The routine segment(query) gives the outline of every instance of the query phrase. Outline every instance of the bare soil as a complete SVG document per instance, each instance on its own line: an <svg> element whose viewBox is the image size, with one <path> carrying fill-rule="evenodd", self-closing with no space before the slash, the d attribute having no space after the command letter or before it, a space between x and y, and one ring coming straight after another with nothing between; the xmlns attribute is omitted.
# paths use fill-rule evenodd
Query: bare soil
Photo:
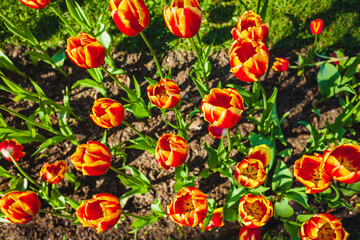
<svg viewBox="0 0 360 240"><path fill-rule="evenodd" d="M295 70L279 73L269 69L267 75L261 78L261 82L269 96L275 87L278 89L277 108L279 116L290 111L283 128L285 139L292 151L292 156L285 159L287 166L291 167L304 151L310 136L309 131L298 121L306 121L322 129L327 122L332 123L342 110L336 98L317 104L320 97L316 80L317 68L308 70L298 78ZM90 78L87 72L73 64L68 58L63 69L71 74L66 78L41 61L37 68L23 54L27 48L5 46L5 54L10 57L17 67L35 80L49 97L61 103L66 86L70 89L70 103L82 121L71 120L70 124L80 142L84 143L90 140L100 140L104 131L93 123L89 117L94 100L101 95L94 90L82 88L71 89L72 84L79 79ZM65 180L57 185L60 192L78 201L91 198L94 194L105 192L120 196L129 190L120 181L112 170L99 177L82 176L70 162L70 157L76 147L67 141L46 149L34 157L30 156L40 144L36 143L24 144L26 155L19 163L34 178L40 182L39 173L42 164L47 161L66 160L70 171L76 174L82 186L74 192L74 187ZM133 239L134 235L129 233L133 219L123 216L117 227L98 234L92 228L84 228L80 225L72 225L72 221L40 213L31 222L21 225L2 223L0 239ZM152 190L146 194L130 197L123 205L124 210L140 215L150 215L150 205L157 197L160 201L164 210L176 194L174 190L174 169L166 171L160 168L150 153L137 150L125 149L128 156L126 164L135 167L148 177L153 186ZM224 227L202 233L199 227L179 227L165 216L158 222L141 229L137 235L137 239L236 239L240 228L239 222L226 222ZM182 89L182 110L186 120L192 110L200 106L202 100L188 74L197 59L191 52L168 52L163 58L162 64L167 70L171 67L173 79ZM154 62L150 54L143 53L112 53L117 67L126 70L127 74L118 77L132 88L131 80L134 75L140 84L144 99L148 100L146 96L147 83L144 77L156 78ZM208 134L207 127L202 115L198 114L190 128L191 137L189 139L190 155L187 161L191 173L197 176L206 166L207 154L203 147L205 142L216 148L219 141ZM239 84L247 89L251 89L251 84L241 82L229 72L230 68L227 51L218 51L211 55L213 69L209 78L212 87L217 86L218 82ZM127 113L125 119L132 124L140 131L156 139L165 132L176 133L162 121L161 111L154 108L150 119L137 120L131 113ZM219 206L223 204L231 181L215 172L208 179L198 178L195 185L210 198L215 199ZM350 239L360 239L359 232L360 216L358 207L354 212L344 208L332 209L318 203L310 196L310 203L312 207L328 212L341 219L345 228L350 234ZM27 116L33 113L36 107L33 103L26 101L13 102L14 97L4 92L0 96L0 103ZM128 140L136 138L136 134L123 125L108 131L108 142L113 145L122 142L129 146ZM278 234L288 236L283 223L272 218L264 227L263 232L267 232L275 239ZM104 77L110 97L125 104L121 98L127 95L108 77ZM254 130L254 126L243 118L231 131L240 131L244 137ZM34 89L28 80L8 71L4 71L5 75L27 89ZM275 57L285 57L293 63L297 60L296 52L270 52L270 67ZM10 126L22 129L27 128L24 122L4 112L1 112ZM14 174L18 172L10 162L2 160L0 164ZM353 197L345 199L351 206L355 207L359 197L357 193ZM1 178L0 183L1 192L9 189L8 180ZM123 159L116 156L111 165L121 168ZM231 157L238 162L245 157L233 150ZM316 106L322 113L320 118L311 110ZM173 113L168 112L166 117L168 121L175 121ZM359 142L359 126L355 126L357 136L350 136ZM296 213L307 213L301 207L297 206ZM42 208L50 209L46 202L42 202ZM52 137L49 133L39 130L45 136ZM57 125L57 118L52 121ZM293 184L298 184L295 179Z"/></svg>

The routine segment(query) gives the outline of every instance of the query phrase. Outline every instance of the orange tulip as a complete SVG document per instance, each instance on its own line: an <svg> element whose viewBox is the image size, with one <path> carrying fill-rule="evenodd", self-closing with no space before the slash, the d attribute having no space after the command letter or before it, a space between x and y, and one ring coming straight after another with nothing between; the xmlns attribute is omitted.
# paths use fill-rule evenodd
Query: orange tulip
<svg viewBox="0 0 360 240"><path fill-rule="evenodd" d="M254 147L250 149L248 156L249 159L256 159L262 162L263 166L265 167L270 163L271 159L271 151L269 147L267 145L263 144Z"/></svg>
<svg viewBox="0 0 360 240"><path fill-rule="evenodd" d="M303 240L311 240L315 239L328 240L346 240L349 235L344 229L340 220L330 214L326 213L319 213L321 214L316 214L308 220L302 224L300 232L301 238Z"/></svg>
<svg viewBox="0 0 360 240"><path fill-rule="evenodd" d="M234 40L238 40L240 38L249 38L255 41L260 41L264 43L266 43L268 38L269 26L268 24L263 24L262 21L261 17L257 14L250 10L248 10L239 18L237 23L236 28L232 29L232 33Z"/></svg>
<svg viewBox="0 0 360 240"><path fill-rule="evenodd" d="M82 171L83 175L97 176L103 174L107 172L111 165L111 154L108 148L104 145L96 141L88 141L87 144L82 144L76 147L76 152L71 156L71 160L77 170Z"/></svg>
<svg viewBox="0 0 360 240"><path fill-rule="evenodd" d="M153 86L154 85L149 85L147 88L147 94L150 101L158 107L163 109L167 109L175 107L179 102L180 100L180 89L175 82L172 81L167 79L161 79L160 81Z"/></svg>
<svg viewBox="0 0 360 240"><path fill-rule="evenodd" d="M22 152L23 148L23 146L14 139L7 139L0 143L0 151L6 160L12 162L10 155L14 158L15 161L17 161L21 158L25 156L25 152Z"/></svg>
<svg viewBox="0 0 360 240"><path fill-rule="evenodd" d="M208 202L206 199L206 194L194 187L183 187L173 200L170 205L167 206L167 213L169 218L173 221L181 226L185 225L194 227L204 220L206 216L207 212Z"/></svg>
<svg viewBox="0 0 360 240"><path fill-rule="evenodd" d="M201 110L204 115L204 119L214 126L220 128L231 128L236 125L239 121L244 110L245 110L243 100L241 96L237 90L231 88L221 89L217 88L213 88L208 95L206 95L202 101L201 106Z"/></svg>
<svg viewBox="0 0 360 240"><path fill-rule="evenodd" d="M19 0L21 3L29 7L36 9L41 9L46 7L50 2L50 0Z"/></svg>
<svg viewBox="0 0 360 240"><path fill-rule="evenodd" d="M250 193L244 195L240 200L239 207L239 211L241 218L241 222L246 226L251 228L255 228L263 226L273 215L273 206L271 202L261 195L254 195Z"/></svg>
<svg viewBox="0 0 360 240"><path fill-rule="evenodd" d="M1 212L5 214L5 218L14 223L20 223L18 224L26 223L33 219L33 217L37 214L40 209L40 201L38 196L35 192L29 191L12 191L5 194L0 200Z"/></svg>
<svg viewBox="0 0 360 240"><path fill-rule="evenodd" d="M150 20L149 11L144 1L145 0L110 0L109 2L111 14L114 21L119 30L126 35L131 37L135 36L144 30L148 25Z"/></svg>
<svg viewBox="0 0 360 240"><path fill-rule="evenodd" d="M168 9L165 4L163 7L163 16L167 27L175 36L185 38L190 38L196 35L199 30L201 23L201 9L198 0L173 0L171 5Z"/></svg>
<svg viewBox="0 0 360 240"><path fill-rule="evenodd" d="M86 69L93 68L98 68L104 61L106 53L105 49L101 43L95 38L86 33L79 33L77 37L72 37L68 38L67 43L66 55L78 66Z"/></svg>
<svg viewBox="0 0 360 240"><path fill-rule="evenodd" d="M237 164L234 171L234 176L237 182L241 185L247 188L255 188L263 184L266 178L265 169L261 161L260 161L256 159L250 159L252 158L248 159L245 159L238 163Z"/></svg>
<svg viewBox="0 0 360 240"><path fill-rule="evenodd" d="M230 58L231 72L239 79L244 82L251 82L258 81L258 78L265 74L268 68L269 55L267 47L264 43L255 41L248 38L240 38L234 42L229 52Z"/></svg>
<svg viewBox="0 0 360 240"><path fill-rule="evenodd" d="M43 180L49 183L56 184L62 180L64 179L66 170L67 170L67 165L65 161L63 160L59 161L54 162L56 163L51 163L47 162L43 165L40 171L40 176L42 179Z"/></svg>
<svg viewBox="0 0 360 240"><path fill-rule="evenodd" d="M325 157L324 164L324 169L336 180L348 184L354 183L360 181L360 146L352 144L344 144L335 148Z"/></svg>
<svg viewBox="0 0 360 240"><path fill-rule="evenodd" d="M222 208L218 208L213 211L213 216L210 222L206 227L205 230L212 230L214 226L215 227L222 227L224 224L224 217L223 208L221 207ZM199 226L202 230L204 226L204 225L203 221L199 223Z"/></svg>
<svg viewBox="0 0 360 240"><path fill-rule="evenodd" d="M90 118L92 119L94 123L100 127L110 129L108 128L116 127L120 125L124 118L125 112L123 107L122 104L116 101L109 98L98 98L100 99L96 99L92 108L92 114L90 114Z"/></svg>
<svg viewBox="0 0 360 240"><path fill-rule="evenodd" d="M251 228L244 226L240 229L239 233L238 240L261 240L261 227Z"/></svg>
<svg viewBox="0 0 360 240"><path fill-rule="evenodd" d="M316 35L320 34L323 30L324 26L324 23L322 19L315 19L317 20L312 20L310 24L310 29L312 33L312 34Z"/></svg>
<svg viewBox="0 0 360 240"><path fill-rule="evenodd" d="M305 185L305 192L313 194L321 192L327 189L332 183L332 178L321 166L323 160L321 155L313 156L305 155L296 161L294 165L294 175L298 181Z"/></svg>
<svg viewBox="0 0 360 240"><path fill-rule="evenodd" d="M77 209L76 214L78 218L84 227L92 227L96 229L98 233L109 229L113 227L118 221L120 217L121 213L121 208L120 203L118 198L108 193L102 193L94 195L91 199L87 200L83 200Z"/></svg>
<svg viewBox="0 0 360 240"><path fill-rule="evenodd" d="M187 157L189 149L187 142L182 137L172 134L163 134L157 142L155 157L156 162L164 169L168 171L170 167L177 167L184 163Z"/></svg>
<svg viewBox="0 0 360 240"><path fill-rule="evenodd" d="M287 70L289 66L289 61L286 59L281 57L279 58L275 58L276 60L273 65L272 67L275 71L280 72L282 72L287 71Z"/></svg>

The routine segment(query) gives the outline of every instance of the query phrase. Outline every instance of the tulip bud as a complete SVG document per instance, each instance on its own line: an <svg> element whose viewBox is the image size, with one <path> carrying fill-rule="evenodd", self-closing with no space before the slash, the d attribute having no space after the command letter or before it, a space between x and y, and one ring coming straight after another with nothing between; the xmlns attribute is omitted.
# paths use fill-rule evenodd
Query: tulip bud
<svg viewBox="0 0 360 240"><path fill-rule="evenodd" d="M78 66L86 69L93 68L98 68L104 61L106 53L105 49L101 43L95 38L86 33L79 33L77 37L72 37L68 38L67 43L67 48L65 52L70 59Z"/></svg>
<svg viewBox="0 0 360 240"><path fill-rule="evenodd" d="M189 148L187 142L182 137L172 134L163 134L157 142L155 157L156 162L164 169L168 171L170 167L177 167L184 163L187 157Z"/></svg>
<svg viewBox="0 0 360 240"><path fill-rule="evenodd" d="M46 162L42 167L40 171L40 176L42 179L43 180L48 183L55 184L59 183L60 181L64 179L66 170L67 170L67 165L65 161L63 160L59 161L54 162L56 163L50 163Z"/></svg>
<svg viewBox="0 0 360 240"><path fill-rule="evenodd" d="M202 101L201 106L201 110L204 115L204 119L214 126L220 128L231 128L236 125L239 121L244 110L245 110L243 100L241 96L237 90L231 88L221 89L217 88L213 88L208 95L206 95Z"/></svg>
<svg viewBox="0 0 360 240"><path fill-rule="evenodd" d="M87 200L83 200L77 209L76 214L78 218L84 227L92 227L96 229L98 233L109 229L113 227L118 221L120 217L121 213L121 208L120 203L118 198L108 193L102 193L94 195L91 199Z"/></svg>
<svg viewBox="0 0 360 240"><path fill-rule="evenodd" d="M50 2L50 0L19 0L21 3L29 7L36 9L41 9L46 7Z"/></svg>
<svg viewBox="0 0 360 240"><path fill-rule="evenodd" d="M107 172L111 165L111 154L108 148L104 145L96 141L88 141L87 144L82 144L76 147L76 152L71 156L71 160L77 170L82 171L83 175L97 176L103 174Z"/></svg>
<svg viewBox="0 0 360 240"><path fill-rule="evenodd" d="M183 187L173 200L170 205L167 206L167 213L169 218L173 221L181 226L185 225L194 227L204 220L207 214L208 201L206 199L206 194L194 187Z"/></svg>
<svg viewBox="0 0 360 240"><path fill-rule="evenodd" d="M111 14L114 21L119 30L126 35L131 37L135 36L144 30L148 26L150 19L149 15L149 11L144 1L145 0L110 0L109 2Z"/></svg>
<svg viewBox="0 0 360 240"><path fill-rule="evenodd" d="M35 192L29 191L11 191L4 195L0 200L1 212L5 214L5 218L12 222L21 224L26 223L33 219L33 217L37 214L40 209L40 201L38 196Z"/></svg>
<svg viewBox="0 0 360 240"><path fill-rule="evenodd" d="M25 156L25 152L22 152L23 148L23 146L14 139L7 139L0 143L0 151L6 160L12 162L10 155L14 158L15 161L17 161L21 158Z"/></svg>
<svg viewBox="0 0 360 240"><path fill-rule="evenodd" d="M180 89L175 82L172 81L167 79L162 79L154 85L149 85L147 88L147 94L150 101L158 107L163 109L167 109L175 107L179 102L180 100Z"/></svg>
<svg viewBox="0 0 360 240"><path fill-rule="evenodd" d="M90 114L90 118L92 119L94 123L100 127L109 129L110 128L116 127L120 125L124 118L125 112L123 107L122 104L116 101L109 98L98 98L100 99L96 99L92 108L92 114Z"/></svg>
<svg viewBox="0 0 360 240"><path fill-rule="evenodd" d="M324 23L322 19L315 19L317 20L312 20L310 24L310 29L312 33L312 34L317 35L321 33L323 31Z"/></svg>
<svg viewBox="0 0 360 240"><path fill-rule="evenodd" d="M275 58L276 60L273 65L272 67L275 71L280 72L282 72L287 71L287 70L289 66L289 61L286 59L281 57L279 58Z"/></svg>
<svg viewBox="0 0 360 240"><path fill-rule="evenodd" d="M312 217L302 224L300 231L301 239L304 240L326 239L337 240L346 240L349 235L344 229L340 220L330 214L326 213L319 213L321 214L316 214Z"/></svg>
<svg viewBox="0 0 360 240"><path fill-rule="evenodd" d="M239 233L238 240L261 240L261 227L251 228L244 226L240 229Z"/></svg>
<svg viewBox="0 0 360 240"><path fill-rule="evenodd" d="M173 0L171 5L168 9L165 4L163 7L163 15L165 23L168 28L175 36L185 38L190 38L196 35L199 30L201 23L201 9L198 0Z"/></svg>

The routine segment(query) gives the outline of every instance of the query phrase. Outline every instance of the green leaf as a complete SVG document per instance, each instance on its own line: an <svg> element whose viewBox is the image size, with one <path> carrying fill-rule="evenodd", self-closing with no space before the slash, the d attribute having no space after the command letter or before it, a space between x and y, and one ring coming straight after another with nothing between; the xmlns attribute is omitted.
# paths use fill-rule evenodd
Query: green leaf
<svg viewBox="0 0 360 240"><path fill-rule="evenodd" d="M214 199L210 199L208 200L208 204L207 213L205 219L203 221L203 227L202 232L204 232L206 227L207 227L210 222L211 221L213 216L213 212L215 209L217 205Z"/></svg>
<svg viewBox="0 0 360 240"><path fill-rule="evenodd" d="M205 85L201 82L191 75L191 78L193 81L198 90L201 97L204 98L205 95L209 93L209 91Z"/></svg>
<svg viewBox="0 0 360 240"><path fill-rule="evenodd" d="M292 176L290 171L287 167L286 164L281 161L279 161L274 172L272 183L272 185L271 186L273 191L279 194L279 193L283 193L288 189L291 187L292 181Z"/></svg>
<svg viewBox="0 0 360 240"><path fill-rule="evenodd" d="M218 161L217 151L218 150L216 150L210 146L205 142L204 147L208 154L207 164L211 170L216 171L217 168L221 166L221 164L219 160Z"/></svg>
<svg viewBox="0 0 360 240"><path fill-rule="evenodd" d="M118 68L114 68L116 67L112 68L108 68L107 70L114 75L119 75L126 74L126 71L122 69Z"/></svg>
<svg viewBox="0 0 360 240"><path fill-rule="evenodd" d="M296 222L301 223L302 223L308 220L315 215L313 214L299 214L298 216L297 214L296 221Z"/></svg>
<svg viewBox="0 0 360 240"><path fill-rule="evenodd" d="M268 5L269 0L265 0L265 1L261 10L260 15L264 22L265 22L266 16Z"/></svg>
<svg viewBox="0 0 360 240"><path fill-rule="evenodd" d="M88 87L93 88L100 92L103 96L107 96L107 92L102 85L95 81L90 79L81 79L74 83L71 88L73 89L77 87Z"/></svg>
<svg viewBox="0 0 360 240"><path fill-rule="evenodd" d="M212 169L206 169L208 168L201 170L200 174L199 172L199 177L205 178L205 179L209 177L210 176L212 171L210 170Z"/></svg>
<svg viewBox="0 0 360 240"><path fill-rule="evenodd" d="M133 189L129 191L122 195L120 199L121 199L137 194L143 194L148 192L152 188L152 184L151 184L146 176L138 170L136 168L128 166L125 166L118 169L122 170L126 169L131 171L133 175L119 174L118 177L122 183L131 188Z"/></svg>
<svg viewBox="0 0 360 240"><path fill-rule="evenodd" d="M317 76L317 80L319 88L321 94L324 98L328 98L334 95L335 93L335 87L337 82L340 82L341 78L341 76L337 69L333 64L327 63L323 65L322 64Z"/></svg>
<svg viewBox="0 0 360 240"><path fill-rule="evenodd" d="M11 174L5 169L1 166L0 167L0 177L11 178L17 177Z"/></svg>
<svg viewBox="0 0 360 240"><path fill-rule="evenodd" d="M158 198L155 198L154 204L153 202L151 205L151 212L156 216L160 218L165 215L166 215L166 211L165 213L162 209L162 207L161 203Z"/></svg>
<svg viewBox="0 0 360 240"><path fill-rule="evenodd" d="M15 72L20 75L25 76L27 76L17 68L16 67L10 59L5 55L1 49L0 50L0 68L4 68L11 71Z"/></svg>
<svg viewBox="0 0 360 240"><path fill-rule="evenodd" d="M10 180L10 190L12 190L25 191L28 187L28 181L27 179L20 176L13 178Z"/></svg>
<svg viewBox="0 0 360 240"><path fill-rule="evenodd" d="M175 168L175 176L176 182L174 186L175 191L180 192L183 187L194 187L195 185L194 183L196 180L198 178L193 175L190 175L189 177L189 172L187 164L185 163Z"/></svg>
<svg viewBox="0 0 360 240"><path fill-rule="evenodd" d="M275 202L274 207L274 216L276 219L280 219L284 218L287 219L293 216L294 214L294 209L287 203L289 202L287 198L285 197L279 202Z"/></svg>
<svg viewBox="0 0 360 240"><path fill-rule="evenodd" d="M60 68L61 67L65 64L64 63L66 56L65 51L62 49L61 49L57 51L51 58L54 62L56 66Z"/></svg>
<svg viewBox="0 0 360 240"><path fill-rule="evenodd" d="M285 227L287 231L288 231L290 235L292 240L300 240L300 228L299 226L295 224L291 224L291 221L286 221L285 223Z"/></svg>
<svg viewBox="0 0 360 240"><path fill-rule="evenodd" d="M98 84L102 86L103 82L103 76L101 70L98 68L90 68L92 69L87 69L87 70L91 76Z"/></svg>
<svg viewBox="0 0 360 240"><path fill-rule="evenodd" d="M76 175L71 172L66 171L65 173L65 177L70 183L74 184L74 191L76 191L78 189L81 184L78 180L77 182L77 178Z"/></svg>
<svg viewBox="0 0 360 240"><path fill-rule="evenodd" d="M352 94L356 95L356 91L348 84L344 84L346 85L340 87L336 86L335 87L335 94L337 94L344 91L344 92L348 92Z"/></svg>
<svg viewBox="0 0 360 240"><path fill-rule="evenodd" d="M44 149L50 146L52 146L65 140L67 138L64 136L58 135L60 136L55 136L51 138L48 139L40 145L40 147L30 156L33 156L37 154Z"/></svg>
<svg viewBox="0 0 360 240"><path fill-rule="evenodd" d="M342 84L349 82L354 76L358 68L358 64L360 64L360 54L358 54L358 56L356 58L347 69L347 70L344 75L342 80L341 83Z"/></svg>
<svg viewBox="0 0 360 240"><path fill-rule="evenodd" d="M124 105L124 109L128 111L133 113L135 117L141 119L141 118L150 117L150 114L147 108L144 107L141 103L137 102L132 102L132 103Z"/></svg>
<svg viewBox="0 0 360 240"><path fill-rule="evenodd" d="M28 51L24 53L24 55L28 55L38 58L52 66L54 68L56 68L56 64L55 66L54 63L52 59L46 54L45 54L38 52L32 51Z"/></svg>
<svg viewBox="0 0 360 240"><path fill-rule="evenodd" d="M301 188L292 188L287 191L286 192L284 195L285 196L290 200L292 200L300 204L305 208L309 210L315 210L311 208L308 203L308 197L306 193L305 192L305 188L303 187L299 187Z"/></svg>
<svg viewBox="0 0 360 240"><path fill-rule="evenodd" d="M88 21L86 16L82 10L80 6L76 1L72 0L66 0L66 4L69 11L72 17L84 28L88 31L91 31L91 26L89 21Z"/></svg>
<svg viewBox="0 0 360 240"><path fill-rule="evenodd" d="M271 188L269 187L259 186L257 187L252 189L248 189L249 191L250 192L255 195L263 194Z"/></svg>
<svg viewBox="0 0 360 240"><path fill-rule="evenodd" d="M126 148L137 149L141 150L145 150L154 155L155 155L155 148L147 143L145 140L140 137L138 137L138 138L130 140L129 141L134 144L132 145L124 147ZM156 142L155 139L154 141Z"/></svg>
<svg viewBox="0 0 360 240"><path fill-rule="evenodd" d="M50 200L49 204L54 206L57 210L61 209L65 209L65 198L57 189L55 184L52 184L52 189L50 198L51 202Z"/></svg>
<svg viewBox="0 0 360 240"><path fill-rule="evenodd" d="M339 187L339 190L346 196L351 196L359 192L360 192L360 182L355 182L357 183L349 184L345 184L345 186L343 186Z"/></svg>

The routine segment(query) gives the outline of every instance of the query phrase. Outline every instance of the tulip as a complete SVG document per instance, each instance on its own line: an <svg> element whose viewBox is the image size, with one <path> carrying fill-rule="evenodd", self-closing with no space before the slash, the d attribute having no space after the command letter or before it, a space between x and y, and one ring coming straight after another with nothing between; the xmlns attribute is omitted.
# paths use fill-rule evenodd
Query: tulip
<svg viewBox="0 0 360 240"><path fill-rule="evenodd" d="M313 194L321 192L327 189L332 183L332 177L321 167L322 159L321 155L313 156L305 155L296 161L294 167L294 174L297 180L302 183L305 187L305 192Z"/></svg>
<svg viewBox="0 0 360 240"><path fill-rule="evenodd" d="M260 160L249 158L251 159L245 159L238 163L235 168L234 172L234 176L237 182L241 185L247 188L255 188L263 184L266 178L265 169L261 161Z"/></svg>
<svg viewBox="0 0 360 240"><path fill-rule="evenodd" d="M310 29L312 33L312 34L317 35L321 33L323 31L324 23L322 19L315 19L317 20L312 20L310 24Z"/></svg>
<svg viewBox="0 0 360 240"><path fill-rule="evenodd" d="M222 208L218 208L213 211L213 216L209 224L206 226L205 230L212 230L214 226L215 227L222 227L224 224L224 217L223 208L221 207ZM199 223L199 227L202 229L204 228L204 224L203 221Z"/></svg>
<svg viewBox="0 0 360 240"><path fill-rule="evenodd" d="M19 0L21 3L29 7L36 9L41 9L46 7L50 2L50 0Z"/></svg>
<svg viewBox="0 0 360 240"><path fill-rule="evenodd" d="M269 55L268 50L265 44L261 42L254 41L248 38L240 38L234 42L229 52L230 58L231 72L239 79L244 82L251 82L258 81L258 78L265 74L268 68Z"/></svg>
<svg viewBox="0 0 360 240"><path fill-rule="evenodd" d="M251 228L244 226L240 229L239 233L238 240L261 240L261 227Z"/></svg>
<svg viewBox="0 0 360 240"><path fill-rule="evenodd" d="M276 60L273 65L272 67L275 71L280 72L282 72L287 71L287 70L289 66L289 61L286 59L281 57L279 58L275 58Z"/></svg>
<svg viewBox="0 0 360 240"><path fill-rule="evenodd" d="M77 209L76 214L78 218L84 227L92 227L96 229L98 233L109 229L115 225L118 221L120 217L121 213L121 208L120 203L118 198L108 193L102 193L94 195L91 199L87 200L83 200Z"/></svg>
<svg viewBox="0 0 360 240"><path fill-rule="evenodd" d="M6 193L0 200L1 212L5 214L5 218L12 222L21 224L26 223L33 219L33 217L37 214L40 209L40 201L38 196L35 192L29 191L15 191L17 190Z"/></svg>
<svg viewBox="0 0 360 240"><path fill-rule="evenodd" d="M64 179L66 170L67 170L67 165L65 161L63 160L59 161L54 162L56 163L51 163L47 162L43 165L40 171L40 177L45 181L48 183L55 184L59 183L60 181Z"/></svg>
<svg viewBox="0 0 360 240"><path fill-rule="evenodd" d="M344 229L340 220L330 214L326 213L319 213L321 214L316 214L312 217L302 224L300 231L301 239L304 240L320 239L323 240L346 240L349 235Z"/></svg>
<svg viewBox="0 0 360 240"><path fill-rule="evenodd" d="M360 181L360 146L348 143L350 144L344 144L339 146L335 148L325 157L324 164L324 169L329 173L331 177L340 182L348 184L354 183Z"/></svg>
<svg viewBox="0 0 360 240"><path fill-rule="evenodd" d="M168 9L165 4L163 7L163 16L167 27L175 36L183 38L191 38L196 35L199 30L201 23L201 9L198 0L173 0L171 5Z"/></svg>
<svg viewBox="0 0 360 240"><path fill-rule="evenodd" d="M98 68L104 61L106 53L105 49L101 43L95 38L86 33L79 33L77 37L72 37L68 38L67 43L67 48L65 52L70 59L78 66L86 69L93 68Z"/></svg>
<svg viewBox="0 0 360 240"><path fill-rule="evenodd" d="M154 85L149 85L147 88L147 94L149 99L151 103L155 104L158 107L163 109L167 109L175 107L179 102L180 100L180 89L175 82L172 81L167 79L162 79Z"/></svg>
<svg viewBox="0 0 360 240"><path fill-rule="evenodd" d="M164 169L168 171L170 167L177 167L184 163L187 157L189 149L187 142L182 137L172 134L163 134L157 142L155 157L156 162Z"/></svg>
<svg viewBox="0 0 360 240"><path fill-rule="evenodd" d="M264 43L266 43L268 38L269 26L268 24L263 24L262 21L261 17L257 14L250 10L248 10L239 18L237 23L236 28L232 29L232 33L234 40L238 40L240 38L249 38L255 41L260 41Z"/></svg>
<svg viewBox="0 0 360 240"><path fill-rule="evenodd" d="M131 37L135 36L144 30L148 26L150 19L149 15L149 11L144 1L145 0L110 0L109 2L111 14L114 21L119 30L126 35Z"/></svg>
<svg viewBox="0 0 360 240"><path fill-rule="evenodd" d="M108 148L104 145L96 141L88 141L87 144L82 144L76 147L76 152L71 156L71 160L77 170L82 171L83 175L97 176L103 174L107 172L111 165L111 154Z"/></svg>
<svg viewBox="0 0 360 240"><path fill-rule="evenodd" d="M225 135L227 134L227 128L219 128L212 125L209 125L208 130L210 135L214 136L216 138L220 139Z"/></svg>
<svg viewBox="0 0 360 240"><path fill-rule="evenodd" d="M241 222L246 226L250 228L255 228L263 226L273 215L273 206L271 202L261 195L254 195L250 193L244 195L240 200L239 207L239 211L241 218Z"/></svg>
<svg viewBox="0 0 360 240"><path fill-rule="evenodd" d="M249 159L256 159L262 162L263 166L265 167L270 163L271 159L271 151L269 147L267 145L263 144L254 147L250 149L248 156Z"/></svg>
<svg viewBox="0 0 360 240"><path fill-rule="evenodd" d="M92 108L92 114L90 114L90 118L92 119L94 123L100 127L109 129L110 128L116 127L120 125L124 118L125 112L123 107L122 104L116 101L109 98L98 98L100 99L96 99Z"/></svg>
<svg viewBox="0 0 360 240"><path fill-rule="evenodd" d="M14 139L7 139L0 143L0 151L6 160L12 162L10 155L14 158L15 161L17 161L21 158L25 156L25 152L22 152L23 148L23 146Z"/></svg>
<svg viewBox="0 0 360 240"><path fill-rule="evenodd" d="M201 110L204 115L204 119L214 126L220 128L231 128L236 125L239 121L244 110L245 110L243 100L241 96L237 90L231 88L221 89L217 88L213 88L208 95L206 95L202 101L201 106Z"/></svg>
<svg viewBox="0 0 360 240"><path fill-rule="evenodd" d="M170 205L167 206L167 213L169 218L173 221L181 226L185 225L194 227L204 220L207 214L208 201L206 199L206 194L194 187L183 187L173 200Z"/></svg>

